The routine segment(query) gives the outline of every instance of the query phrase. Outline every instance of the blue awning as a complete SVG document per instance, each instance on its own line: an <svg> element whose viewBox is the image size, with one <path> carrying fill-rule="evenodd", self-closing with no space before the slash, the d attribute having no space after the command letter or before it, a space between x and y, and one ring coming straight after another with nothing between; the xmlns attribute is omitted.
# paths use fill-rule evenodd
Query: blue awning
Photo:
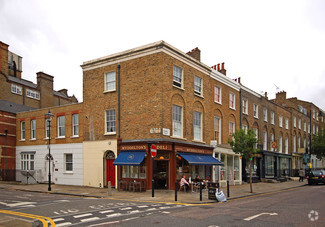
<svg viewBox="0 0 325 227"><path fill-rule="evenodd" d="M178 154L183 158L191 165L222 165L224 164L217 159L210 155L203 154L189 153L179 152Z"/></svg>
<svg viewBox="0 0 325 227"><path fill-rule="evenodd" d="M146 153L147 152L142 150L140 151L122 151L118 156L113 163L113 165L140 165L140 164L144 159L144 157Z"/></svg>

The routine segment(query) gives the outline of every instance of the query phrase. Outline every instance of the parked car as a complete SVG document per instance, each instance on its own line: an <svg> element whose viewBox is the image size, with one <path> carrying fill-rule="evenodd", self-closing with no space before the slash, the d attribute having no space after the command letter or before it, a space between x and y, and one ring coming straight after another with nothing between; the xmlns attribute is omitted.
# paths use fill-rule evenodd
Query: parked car
<svg viewBox="0 0 325 227"><path fill-rule="evenodd" d="M325 170L312 170L307 176L308 183L309 185L313 184L324 183L325 185Z"/></svg>

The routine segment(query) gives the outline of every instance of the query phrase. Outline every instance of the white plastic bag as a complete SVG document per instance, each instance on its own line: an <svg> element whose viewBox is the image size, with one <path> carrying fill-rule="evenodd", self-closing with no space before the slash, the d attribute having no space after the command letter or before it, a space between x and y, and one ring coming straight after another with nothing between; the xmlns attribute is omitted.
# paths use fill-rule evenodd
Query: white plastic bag
<svg viewBox="0 0 325 227"><path fill-rule="evenodd" d="M224 191L220 191L220 193L217 188L216 190L216 197L219 202L226 202L227 200L223 192Z"/></svg>

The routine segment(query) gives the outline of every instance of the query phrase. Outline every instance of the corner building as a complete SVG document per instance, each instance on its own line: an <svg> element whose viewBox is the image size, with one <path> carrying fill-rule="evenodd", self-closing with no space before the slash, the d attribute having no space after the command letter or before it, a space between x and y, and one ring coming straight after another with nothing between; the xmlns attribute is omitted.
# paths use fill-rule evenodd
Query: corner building
<svg viewBox="0 0 325 227"><path fill-rule="evenodd" d="M202 179L219 180L221 164L219 160L221 152L228 152L234 156L227 145L227 139L238 126L238 118L239 102L235 101L239 96L239 85L225 76L224 63L221 69L217 70L200 62L200 50L196 48L186 54L163 41L154 43L83 63L83 90L84 112L86 119L84 126L84 185L95 186L107 186L110 180L112 186L123 186L122 182L138 181L146 189L152 188L152 177L155 181L155 188L168 189L174 189L176 181L185 174L187 178L194 178L198 174ZM157 154L153 161L149 150L152 144L157 144ZM228 161L233 171L235 161ZM99 173L101 177L94 179L93 173ZM237 168L241 169L240 162Z"/></svg>

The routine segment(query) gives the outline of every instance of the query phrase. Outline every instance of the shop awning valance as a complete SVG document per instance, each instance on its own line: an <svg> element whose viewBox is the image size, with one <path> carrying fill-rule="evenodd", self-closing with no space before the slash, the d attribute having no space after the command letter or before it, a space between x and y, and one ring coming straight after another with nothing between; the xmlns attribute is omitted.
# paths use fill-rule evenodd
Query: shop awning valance
<svg viewBox="0 0 325 227"><path fill-rule="evenodd" d="M118 156L113 163L113 165L140 165L140 164L144 159L144 157L146 153L146 151L142 150L140 151L122 151Z"/></svg>
<svg viewBox="0 0 325 227"><path fill-rule="evenodd" d="M179 152L178 154L183 158L191 165L222 165L224 164L217 159L210 155L202 154L189 153Z"/></svg>

